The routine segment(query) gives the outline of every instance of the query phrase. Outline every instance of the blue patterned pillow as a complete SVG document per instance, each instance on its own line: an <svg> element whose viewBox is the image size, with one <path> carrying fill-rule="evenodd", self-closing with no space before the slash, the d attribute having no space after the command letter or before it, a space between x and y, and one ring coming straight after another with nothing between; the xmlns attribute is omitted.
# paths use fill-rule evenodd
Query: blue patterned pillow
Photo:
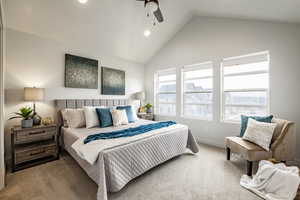
<svg viewBox="0 0 300 200"><path fill-rule="evenodd" d="M99 120L100 124L99 124L101 128L112 126L113 124L111 112L111 109L109 108L96 108L97 115Z"/></svg>
<svg viewBox="0 0 300 200"><path fill-rule="evenodd" d="M132 106L119 106L118 105L117 110L126 110L126 112L129 124L130 123L135 122L135 118L133 112Z"/></svg>
<svg viewBox="0 0 300 200"><path fill-rule="evenodd" d="M250 118L260 122L271 123L272 119L273 119L273 115L263 117L259 116L249 116L241 115L241 126L240 135L242 138L246 130L248 122L249 117Z"/></svg>

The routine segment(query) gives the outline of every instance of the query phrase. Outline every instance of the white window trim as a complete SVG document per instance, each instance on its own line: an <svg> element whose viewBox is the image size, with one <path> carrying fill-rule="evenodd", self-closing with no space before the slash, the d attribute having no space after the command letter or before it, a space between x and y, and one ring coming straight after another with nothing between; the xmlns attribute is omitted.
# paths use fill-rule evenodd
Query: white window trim
<svg viewBox="0 0 300 200"><path fill-rule="evenodd" d="M225 93L228 92L257 92L261 91L262 92L266 92L266 98L267 105L262 107L266 108L267 115L270 114L270 78L270 73L271 69L270 62L270 56L269 51L263 51L265 52L260 52L252 54L247 54L247 55L228 58L223 60L220 65L221 70L220 71L220 76L221 82L220 80L221 85L220 90L220 97L221 97L220 101L221 105L220 114L220 122L226 123L239 124L240 122L241 121L232 120L228 120L224 119L225 111L225 107L229 105L225 105ZM237 58L239 59L248 57L252 56L263 55L265 54L267 55L268 69L269 70L260 70L248 72L239 73L226 75L224 76L224 66L224 61L233 60ZM233 76L243 75L262 74L266 74L264 73L268 73L268 89L259 88L255 89L256 88L246 89L226 90L224 90L224 77L228 77ZM259 105L255 106L255 105L252 107L260 107ZM242 105L245 107L251 105ZM241 105L233 105L236 106L243 106Z"/></svg>
<svg viewBox="0 0 300 200"><path fill-rule="evenodd" d="M214 97L214 73L213 62L209 61L205 62L191 65L187 65L183 67L182 67L180 75L181 75L181 103L180 108L181 106L180 113L180 117L185 119L189 119L205 121L213 121L214 117L214 111L213 113L214 107L214 101L213 103ZM184 112L184 106L187 105L211 105L212 107L212 115L211 119L207 118L202 118L204 117L185 115ZM184 86L184 82L190 80L194 80L209 79L211 78L212 80L212 88L211 90L193 91L189 91L185 92ZM188 93L211 93L212 95L212 102L210 103L185 103L184 100L184 95ZM185 79L184 76L184 72L193 71L199 69L212 69L212 76L208 76L196 78L191 78Z"/></svg>
<svg viewBox="0 0 300 200"><path fill-rule="evenodd" d="M160 94L175 94L176 97L177 95L177 72L176 68L167 68L169 69L160 70L156 72L155 71L154 78L154 114L159 116L166 117L176 117L176 111L177 101L177 97L175 98L175 102L159 102L158 98ZM175 82L176 84L176 88L175 92L158 92L158 84L161 83L174 82L174 80L170 81L158 81L158 77L161 75L167 75L170 74L175 74L176 76ZM159 111L159 104L170 104L175 105L175 114L169 114L171 115L165 114L160 114Z"/></svg>
<svg viewBox="0 0 300 200"><path fill-rule="evenodd" d="M5 169L4 148L4 82L5 76L4 78L5 71L6 59L5 61L6 55L6 33L5 29L6 27L4 13L3 4L1 0L0 3L0 53L0 82L0 190L4 188L5 186Z"/></svg>

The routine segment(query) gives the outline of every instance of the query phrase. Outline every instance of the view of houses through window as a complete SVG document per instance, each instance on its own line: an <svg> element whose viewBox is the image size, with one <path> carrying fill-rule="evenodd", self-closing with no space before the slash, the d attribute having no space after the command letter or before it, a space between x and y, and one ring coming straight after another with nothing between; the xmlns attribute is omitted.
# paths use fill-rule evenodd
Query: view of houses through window
<svg viewBox="0 0 300 200"><path fill-rule="evenodd" d="M222 121L239 121L242 115L252 115L263 116L269 113L269 52L258 53L235 57L225 58L220 65L221 75L220 79L221 91L214 91L221 93L220 101L221 109L220 117ZM180 108L182 117L192 118L204 120L213 120L213 97L214 93L213 80L213 62L207 62L199 64L184 66L181 71L181 103ZM176 69L158 71L155 75L155 100L156 114L161 115L176 116L177 88Z"/></svg>
<svg viewBox="0 0 300 200"><path fill-rule="evenodd" d="M263 116L268 114L269 110L269 92L269 56L267 52L260 53L254 54L232 58L224 59L222 65L222 120L227 121L239 121L241 115L250 115Z"/></svg>
<svg viewBox="0 0 300 200"><path fill-rule="evenodd" d="M176 114L176 70L174 69L169 69L171 70L167 70L161 71L155 74L155 90L156 94L155 96L156 112L161 115L175 116Z"/></svg>
<svg viewBox="0 0 300 200"><path fill-rule="evenodd" d="M185 66L182 70L182 74L183 86L182 85L183 92L182 103L183 101L182 116L185 117L190 117L202 119L207 120L212 120L213 114L213 109L212 105L213 99L213 70L211 61L206 63L198 64L189 66Z"/></svg>

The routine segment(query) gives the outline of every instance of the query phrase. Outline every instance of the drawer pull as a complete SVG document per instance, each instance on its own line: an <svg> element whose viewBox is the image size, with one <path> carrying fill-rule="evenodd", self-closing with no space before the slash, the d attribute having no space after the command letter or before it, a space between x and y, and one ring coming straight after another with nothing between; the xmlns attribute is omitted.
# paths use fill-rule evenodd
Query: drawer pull
<svg viewBox="0 0 300 200"><path fill-rule="evenodd" d="M42 134L46 132L44 131L39 131L37 132L29 132L29 135L33 135Z"/></svg>
<svg viewBox="0 0 300 200"><path fill-rule="evenodd" d="M46 152L44 151L46 150L34 153L30 153L30 157L31 156L42 154Z"/></svg>

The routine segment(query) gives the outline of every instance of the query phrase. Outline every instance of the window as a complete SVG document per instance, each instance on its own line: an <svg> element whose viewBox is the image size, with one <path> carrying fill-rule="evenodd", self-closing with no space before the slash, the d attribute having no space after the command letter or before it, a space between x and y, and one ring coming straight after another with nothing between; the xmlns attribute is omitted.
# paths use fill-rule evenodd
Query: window
<svg viewBox="0 0 300 200"><path fill-rule="evenodd" d="M206 63L198 64L190 66L185 66L182 70L182 87L183 91L182 100L183 104L182 111L182 117L188 117L207 120L212 120L213 116L213 110L212 106L213 98L213 70L211 61Z"/></svg>
<svg viewBox="0 0 300 200"><path fill-rule="evenodd" d="M228 58L223 60L222 67L222 92L223 90L222 99L222 120L227 121L240 121L240 114L249 115L267 115L269 112L269 56L268 52L258 53L249 55L232 58Z"/></svg>
<svg viewBox="0 0 300 200"><path fill-rule="evenodd" d="M176 116L176 69L169 69L171 70L166 70L157 72L155 75L155 103L156 113L160 115Z"/></svg>

